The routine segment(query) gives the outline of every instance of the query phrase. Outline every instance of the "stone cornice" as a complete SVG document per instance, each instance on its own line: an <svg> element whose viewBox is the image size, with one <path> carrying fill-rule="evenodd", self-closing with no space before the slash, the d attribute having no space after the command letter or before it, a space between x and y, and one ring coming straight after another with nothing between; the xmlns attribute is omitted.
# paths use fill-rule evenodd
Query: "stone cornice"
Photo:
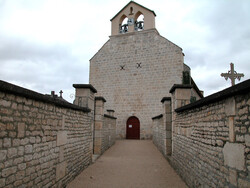
<svg viewBox="0 0 250 188"><path fill-rule="evenodd" d="M87 88L85 89L89 88L93 93L97 93L97 90L90 84L73 84L73 87L76 88Z"/></svg>

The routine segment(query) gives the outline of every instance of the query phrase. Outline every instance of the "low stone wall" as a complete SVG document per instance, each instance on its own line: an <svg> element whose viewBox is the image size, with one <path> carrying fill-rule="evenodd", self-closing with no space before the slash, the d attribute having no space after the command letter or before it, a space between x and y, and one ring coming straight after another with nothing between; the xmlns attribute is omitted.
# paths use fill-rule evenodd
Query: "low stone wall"
<svg viewBox="0 0 250 188"><path fill-rule="evenodd" d="M224 187L228 186L243 187L250 187L250 137L249 120L250 114L249 110L250 106L250 83L248 80L248 91L245 89L239 92L236 86L229 89L218 94L219 98L214 95L214 99L206 101L206 100L201 101L193 105L192 104L181 109L177 109L176 117L174 122L173 139L173 153L171 161L172 165L176 168L179 173L189 186L194 187L204 186L215 187Z"/></svg>
<svg viewBox="0 0 250 188"><path fill-rule="evenodd" d="M250 119L250 82L249 80L227 89L189 105L176 109L175 118L173 122L173 152L171 158L171 163L190 187L198 187L202 186L215 187L250 187Z"/></svg>
<svg viewBox="0 0 250 188"><path fill-rule="evenodd" d="M172 155L164 155L182 178L190 187L250 187L250 110L250 79L239 84L190 104L180 107L180 104L186 104L186 101L182 102L182 96L181 92L187 93L188 90L178 91L178 96L175 91L172 94ZM156 144L160 150L164 150L164 147L159 147L161 138L164 133L157 133ZM160 119L152 121L159 127L164 126L164 122ZM161 131L165 132L165 130L157 128Z"/></svg>
<svg viewBox="0 0 250 188"><path fill-rule="evenodd" d="M0 187L63 187L91 163L92 157L92 136L90 120L88 113L91 111L87 108L77 106L64 101L40 94L8 83L0 81Z"/></svg>
<svg viewBox="0 0 250 188"><path fill-rule="evenodd" d="M172 149L172 139L171 141L172 133L172 119L171 102L171 98L169 97L164 97L161 101L163 105L163 114L160 115L152 118L153 122L153 142L157 147L162 154L167 157L167 156L171 155Z"/></svg>
<svg viewBox="0 0 250 188"><path fill-rule="evenodd" d="M116 134L116 118L112 116L104 114L104 124L102 132L102 153L103 153L109 148L113 145L115 144Z"/></svg>
<svg viewBox="0 0 250 188"><path fill-rule="evenodd" d="M160 152L165 156L166 154L166 143L165 145L166 131L164 125L163 119L163 115L162 114L158 116L157 116L153 118L152 117L153 123L153 142L157 147Z"/></svg>

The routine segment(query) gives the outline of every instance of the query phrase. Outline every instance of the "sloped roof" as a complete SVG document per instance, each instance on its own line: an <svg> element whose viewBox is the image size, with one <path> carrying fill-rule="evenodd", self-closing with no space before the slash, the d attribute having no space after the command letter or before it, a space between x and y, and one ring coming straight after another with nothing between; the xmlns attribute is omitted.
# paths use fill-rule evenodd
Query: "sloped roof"
<svg viewBox="0 0 250 188"><path fill-rule="evenodd" d="M144 8L145 9L151 12L156 16L155 12L154 11L147 8L143 6L138 3L135 2L135 1L131 1L121 9L110 21L112 21L118 14L119 16L119 13L123 11L128 5L129 7L129 4L133 3Z"/></svg>

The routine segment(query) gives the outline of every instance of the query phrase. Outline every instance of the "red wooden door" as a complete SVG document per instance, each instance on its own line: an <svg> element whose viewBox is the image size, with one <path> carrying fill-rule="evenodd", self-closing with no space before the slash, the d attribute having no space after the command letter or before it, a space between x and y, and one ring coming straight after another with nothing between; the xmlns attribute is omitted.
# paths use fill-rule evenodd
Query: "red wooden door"
<svg viewBox="0 0 250 188"><path fill-rule="evenodd" d="M126 138L129 139L140 139L140 124L139 119L133 116L134 117L130 117L127 121L126 130Z"/></svg>

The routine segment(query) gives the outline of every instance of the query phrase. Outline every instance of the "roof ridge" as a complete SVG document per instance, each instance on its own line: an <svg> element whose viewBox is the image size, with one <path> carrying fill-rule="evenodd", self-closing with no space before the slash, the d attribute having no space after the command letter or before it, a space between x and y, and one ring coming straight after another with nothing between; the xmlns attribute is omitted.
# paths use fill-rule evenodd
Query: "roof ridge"
<svg viewBox="0 0 250 188"><path fill-rule="evenodd" d="M141 7L146 9L147 10L148 10L154 14L156 16L155 12L152 10L136 2L132 0L122 8L114 17L109 20L112 21L119 13L120 15L120 11L121 13L123 9L124 10L130 3L134 3L139 6L141 6Z"/></svg>

